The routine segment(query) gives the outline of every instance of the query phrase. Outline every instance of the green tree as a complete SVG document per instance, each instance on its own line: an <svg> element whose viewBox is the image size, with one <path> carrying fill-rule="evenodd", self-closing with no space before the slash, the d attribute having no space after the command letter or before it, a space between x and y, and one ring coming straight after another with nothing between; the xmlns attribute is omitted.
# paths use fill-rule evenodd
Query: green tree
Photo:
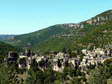
<svg viewBox="0 0 112 84"><path fill-rule="evenodd" d="M112 65L105 65L101 66L91 71L89 79L88 83L89 81L89 84L106 84L107 83L107 79L111 78L112 74Z"/></svg>

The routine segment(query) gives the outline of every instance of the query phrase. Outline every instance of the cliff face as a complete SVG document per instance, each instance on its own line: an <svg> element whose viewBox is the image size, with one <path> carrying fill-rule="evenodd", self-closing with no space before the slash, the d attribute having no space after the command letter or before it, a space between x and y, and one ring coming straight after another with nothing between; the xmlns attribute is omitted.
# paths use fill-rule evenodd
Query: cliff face
<svg viewBox="0 0 112 84"><path fill-rule="evenodd" d="M103 13L96 16L86 21L87 24L98 25L104 24L108 21L112 21L112 10L108 10L110 11L103 12Z"/></svg>
<svg viewBox="0 0 112 84"><path fill-rule="evenodd" d="M80 28L84 28L84 25L80 23L77 24L73 23L70 23L66 24L60 24L63 26L67 28L76 28L74 29Z"/></svg>

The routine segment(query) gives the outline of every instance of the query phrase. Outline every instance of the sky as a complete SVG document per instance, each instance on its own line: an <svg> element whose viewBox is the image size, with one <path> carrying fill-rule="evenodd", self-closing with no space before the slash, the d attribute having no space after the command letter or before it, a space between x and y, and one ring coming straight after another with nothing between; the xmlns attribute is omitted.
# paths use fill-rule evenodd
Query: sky
<svg viewBox="0 0 112 84"><path fill-rule="evenodd" d="M40 30L41 29L57 24L70 23L76 23L89 19L94 16L107 10L112 9L112 0L0 0L0 34L22 34L31 32Z"/></svg>

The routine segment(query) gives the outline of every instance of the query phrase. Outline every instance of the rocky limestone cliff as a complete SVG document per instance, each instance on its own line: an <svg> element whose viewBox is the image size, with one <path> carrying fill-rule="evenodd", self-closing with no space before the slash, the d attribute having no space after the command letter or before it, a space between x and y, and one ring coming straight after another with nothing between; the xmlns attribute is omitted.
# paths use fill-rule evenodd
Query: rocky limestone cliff
<svg viewBox="0 0 112 84"><path fill-rule="evenodd" d="M112 21L112 10L107 10L109 11L103 12L103 13L96 16L86 21L87 24L97 25L104 24L108 21Z"/></svg>

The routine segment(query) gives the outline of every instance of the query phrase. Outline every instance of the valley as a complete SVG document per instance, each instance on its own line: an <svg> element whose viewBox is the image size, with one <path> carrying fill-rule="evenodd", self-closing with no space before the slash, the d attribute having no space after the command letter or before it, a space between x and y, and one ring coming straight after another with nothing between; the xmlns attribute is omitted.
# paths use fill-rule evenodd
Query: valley
<svg viewBox="0 0 112 84"><path fill-rule="evenodd" d="M0 35L0 75L1 81L0 79L0 84L110 84L112 83L112 30L112 10L109 10L97 15L90 19L76 24L77 23L57 24L41 30L25 34L19 35Z"/></svg>

